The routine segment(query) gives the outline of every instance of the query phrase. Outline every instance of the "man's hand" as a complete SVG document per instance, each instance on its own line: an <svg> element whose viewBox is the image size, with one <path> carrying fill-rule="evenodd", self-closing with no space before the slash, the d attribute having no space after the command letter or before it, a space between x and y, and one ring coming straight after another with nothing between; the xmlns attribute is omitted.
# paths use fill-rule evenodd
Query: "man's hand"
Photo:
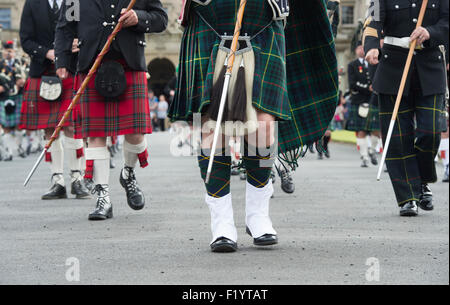
<svg viewBox="0 0 450 305"><path fill-rule="evenodd" d="M126 13L126 9L122 9L121 14L122 15L119 20L119 22L123 22L123 27L125 28L134 26L138 24L138 17L135 11L133 10L131 10Z"/></svg>
<svg viewBox="0 0 450 305"><path fill-rule="evenodd" d="M4 87L2 86L0 86L0 93L2 93L6 91Z"/></svg>
<svg viewBox="0 0 450 305"><path fill-rule="evenodd" d="M16 80L16 86L20 88L24 87L25 83L25 80L20 78Z"/></svg>
<svg viewBox="0 0 450 305"><path fill-rule="evenodd" d="M57 69L56 73L58 77L62 80L63 80L67 78L68 78L68 72L66 68L61 68Z"/></svg>
<svg viewBox="0 0 450 305"><path fill-rule="evenodd" d="M80 50L78 46L79 41L77 38L73 40L72 47L72 53L78 53Z"/></svg>
<svg viewBox="0 0 450 305"><path fill-rule="evenodd" d="M430 35L428 31L424 27L420 27L413 31L413 32L410 37L410 41L412 42L417 39L417 44L420 45L426 41L430 39Z"/></svg>
<svg viewBox="0 0 450 305"><path fill-rule="evenodd" d="M371 49L371 50L367 52L366 56L366 60L372 65L377 65L379 62L379 50L377 49Z"/></svg>
<svg viewBox="0 0 450 305"><path fill-rule="evenodd" d="M46 58L53 62L55 61L55 51L52 49L48 51L46 55Z"/></svg>

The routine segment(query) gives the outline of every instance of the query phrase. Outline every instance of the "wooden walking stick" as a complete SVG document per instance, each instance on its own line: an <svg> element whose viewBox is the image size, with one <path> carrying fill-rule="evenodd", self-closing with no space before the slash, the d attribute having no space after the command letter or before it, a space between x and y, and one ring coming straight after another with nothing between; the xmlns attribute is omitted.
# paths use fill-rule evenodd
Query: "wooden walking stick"
<svg viewBox="0 0 450 305"><path fill-rule="evenodd" d="M380 181L384 165L392 136L400 105L403 95L405 87L413 57L415 49L417 45L417 39L411 42L408 56L401 81L399 90L393 112L385 143L381 162L378 171L377 180ZM416 28L417 29L422 26L423 21L425 13L427 8L428 0L423 0Z"/></svg>
<svg viewBox="0 0 450 305"><path fill-rule="evenodd" d="M218 139L220 134L221 125L222 121L227 98L228 90L232 73L233 68L241 30L243 18L247 1L248 0L240 0L240 6L238 12L236 24L232 42L230 54L227 60L227 66L222 94L219 109L212 147L211 152L207 173L205 181L207 185L209 183L213 165L215 153L217 148Z"/></svg>
<svg viewBox="0 0 450 305"><path fill-rule="evenodd" d="M60 121L46 146L31 170L24 183L24 186L26 186L42 161L46 153L49 149L53 143L58 137L59 133L72 111L75 106L79 101L86 89L90 80L97 71L104 57L108 52L113 41L116 36L122 28L124 22L118 22L115 28L111 34L108 38L106 43L102 50L95 60L94 64L75 95L72 100L71 103ZM125 12L126 13L134 7L136 0L131 0Z"/></svg>

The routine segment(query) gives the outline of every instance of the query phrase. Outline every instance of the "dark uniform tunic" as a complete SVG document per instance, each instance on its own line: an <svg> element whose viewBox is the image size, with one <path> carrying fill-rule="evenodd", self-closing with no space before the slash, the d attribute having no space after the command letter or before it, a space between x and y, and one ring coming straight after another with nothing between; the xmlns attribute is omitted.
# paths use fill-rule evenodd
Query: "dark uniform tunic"
<svg viewBox="0 0 450 305"><path fill-rule="evenodd" d="M0 86L4 87L5 91L0 94L0 126L8 128L13 128L19 125L20 121L20 116L23 94L23 88L16 87L17 80L24 78L25 68L23 64L20 60L14 58L11 60L4 59L0 61Z"/></svg>
<svg viewBox="0 0 450 305"><path fill-rule="evenodd" d="M444 61L444 56L439 49L439 45L448 45L449 27L449 0L429 0L427 10L423 24L430 34L431 38L415 51L410 71L393 134L386 162L397 199L400 205L412 200L419 201L422 193L421 184L436 182L437 178L434 161L440 142L440 133L446 130L445 122L444 99L446 84L446 77ZM373 87L379 94L380 117L384 142L387 133L408 52L408 47L401 47L399 43L388 43L389 37L401 38L410 36L416 27L422 0L380 0L379 19L374 15L366 22L367 26L364 33L366 51L379 48L381 33L385 34L386 38L380 57L380 62L374 80Z"/></svg>
<svg viewBox="0 0 450 305"><path fill-rule="evenodd" d="M104 61L117 61L124 67L127 85L125 91L119 97L111 99L101 96L95 87L95 79L98 74L94 74L80 100L80 107L73 112L76 138L103 137L131 134L148 134L152 132L148 96L147 79L146 75L147 69L145 60L144 49L146 45L145 34L164 31L167 25L168 17L159 0L137 0L133 8L138 17L138 25L122 29L117 35ZM80 20L68 20L65 16L69 8L64 2L63 10L57 27L55 45L56 57L56 64L58 68L67 68L70 61L71 44L69 42L78 36L80 49L77 69L79 73L75 81L75 87L79 88L113 30L117 24L121 14L121 10L126 8L130 2L129 0L79 0Z"/></svg>

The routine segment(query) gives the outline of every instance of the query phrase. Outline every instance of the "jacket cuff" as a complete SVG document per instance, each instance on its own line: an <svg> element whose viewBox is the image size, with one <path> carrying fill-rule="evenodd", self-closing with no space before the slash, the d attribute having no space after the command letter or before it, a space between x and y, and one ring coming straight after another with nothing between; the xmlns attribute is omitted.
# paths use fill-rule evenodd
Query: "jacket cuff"
<svg viewBox="0 0 450 305"><path fill-rule="evenodd" d="M140 10L135 10L136 13L138 18L138 24L130 28L137 32L146 33L150 33L151 29L151 23L149 19L149 15L146 11Z"/></svg>
<svg viewBox="0 0 450 305"><path fill-rule="evenodd" d="M55 63L56 69L63 68L69 69L70 65L70 56L67 56L63 54L57 54L55 57Z"/></svg>

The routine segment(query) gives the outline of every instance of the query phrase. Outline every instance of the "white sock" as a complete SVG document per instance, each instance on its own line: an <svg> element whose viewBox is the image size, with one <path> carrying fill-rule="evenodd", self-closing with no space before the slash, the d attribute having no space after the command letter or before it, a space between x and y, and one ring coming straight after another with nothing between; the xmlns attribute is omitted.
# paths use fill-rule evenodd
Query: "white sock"
<svg viewBox="0 0 450 305"><path fill-rule="evenodd" d="M106 146L105 147L87 148L85 152L87 160L94 160L93 176L93 180L95 185L99 184L104 185L109 185L110 163L109 165L110 154Z"/></svg>
<svg viewBox="0 0 450 305"><path fill-rule="evenodd" d="M128 143L125 139L123 147L124 165L128 167L134 168L136 166L138 159L138 154L144 153L147 148L147 143L145 139L144 140L144 141L139 144L135 145ZM123 175L127 175L126 171L122 171ZM124 179L129 178L124 176Z"/></svg>
<svg viewBox="0 0 450 305"><path fill-rule="evenodd" d="M68 155L68 164L71 171L71 181L72 183L78 180L81 180L81 173L83 165L81 156L78 156L80 149L83 149L83 140L79 139L74 139L66 136L64 145L66 151Z"/></svg>
<svg viewBox="0 0 450 305"><path fill-rule="evenodd" d="M357 138L357 144L360 154L361 155L363 159L367 160L368 158L368 143L366 138Z"/></svg>
<svg viewBox="0 0 450 305"><path fill-rule="evenodd" d="M377 146L378 148L380 138L376 136L372 135L371 136L371 142L370 153L373 154L377 153Z"/></svg>
<svg viewBox="0 0 450 305"><path fill-rule="evenodd" d="M54 177L54 181L62 186L65 186L65 183L63 175L64 169L64 155L62 143L60 138L59 138L54 141L52 145L48 151L49 154L50 152L51 158L50 167L52 175L58 174Z"/></svg>
<svg viewBox="0 0 450 305"><path fill-rule="evenodd" d="M444 153L444 155L443 162L445 167L449 165L449 139L447 138L441 140L441 151L445 152Z"/></svg>
<svg viewBox="0 0 450 305"><path fill-rule="evenodd" d="M5 133L3 137L6 149L8 150L9 154L14 155L14 154L17 150L18 146L17 145L16 140L13 134L11 133Z"/></svg>

